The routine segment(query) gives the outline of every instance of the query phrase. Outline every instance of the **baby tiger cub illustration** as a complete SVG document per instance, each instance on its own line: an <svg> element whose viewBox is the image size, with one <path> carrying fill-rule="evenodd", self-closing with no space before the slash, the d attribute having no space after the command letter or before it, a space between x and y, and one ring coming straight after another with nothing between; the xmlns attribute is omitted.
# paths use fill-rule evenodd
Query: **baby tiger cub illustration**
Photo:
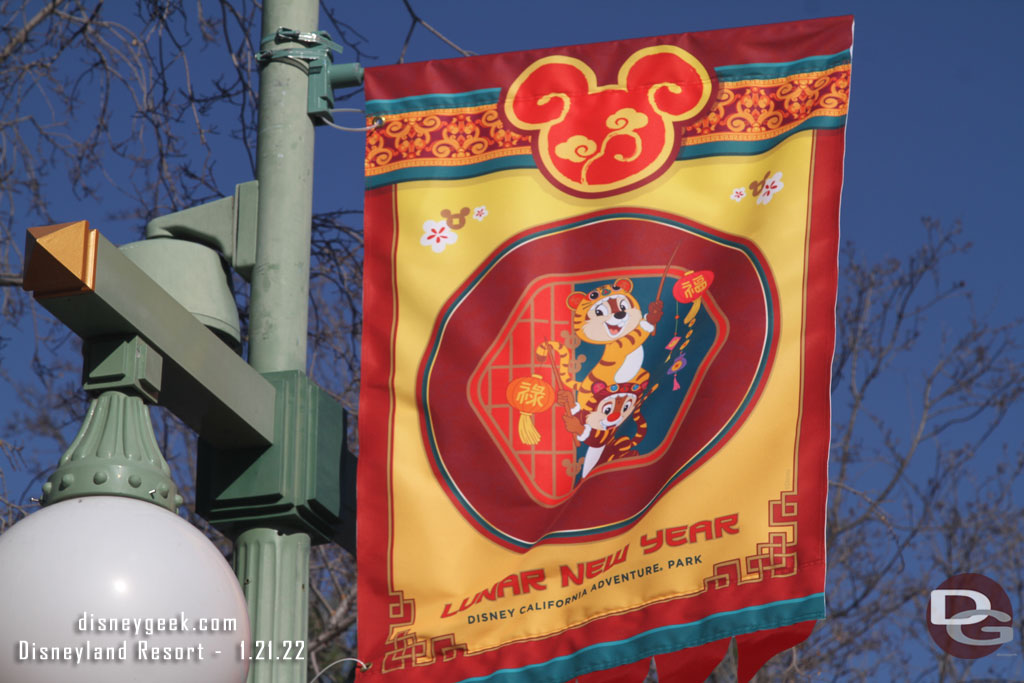
<svg viewBox="0 0 1024 683"><path fill-rule="evenodd" d="M578 442L588 447L582 465L581 478L586 477L597 464L624 457L637 455L636 447L646 435L648 424L640 412L648 382L632 383L625 385L608 385L599 381L592 384L593 396L585 411L577 404L571 404L571 392L564 390L558 392L558 403L569 411L563 417L566 429L575 436ZM635 420L637 432L631 437L625 436L615 437L616 430L631 417Z"/></svg>
<svg viewBox="0 0 1024 683"><path fill-rule="evenodd" d="M663 305L660 300L650 302L646 316L641 312L639 303L631 293L633 285L630 279L622 278L611 284L602 285L587 293L573 292L567 297L566 304L572 311L572 328L574 333L584 341L605 347L600 360L582 381L577 380L572 369L571 351L562 343L546 341L537 347L535 352L542 358L553 352L562 384L577 393L577 402L585 407L592 400L594 383L615 384L641 383L649 379L649 373L643 369L644 352L642 345L650 336L662 315Z"/></svg>

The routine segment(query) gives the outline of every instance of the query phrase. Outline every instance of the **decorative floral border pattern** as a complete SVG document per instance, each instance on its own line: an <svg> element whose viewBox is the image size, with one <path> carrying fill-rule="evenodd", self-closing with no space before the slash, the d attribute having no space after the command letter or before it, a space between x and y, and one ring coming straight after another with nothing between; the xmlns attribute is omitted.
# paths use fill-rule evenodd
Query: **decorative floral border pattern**
<svg viewBox="0 0 1024 683"><path fill-rule="evenodd" d="M370 130L367 136L365 171L368 177L408 168L430 166L463 166L510 156L531 154L531 138L507 128L498 113L497 103L474 107L413 112L388 116L383 126ZM792 75L775 79L720 82L715 103L705 117L684 129L683 146L724 141L761 141L783 134L814 117L838 117L846 115L849 100L850 64L843 64L824 71Z"/></svg>

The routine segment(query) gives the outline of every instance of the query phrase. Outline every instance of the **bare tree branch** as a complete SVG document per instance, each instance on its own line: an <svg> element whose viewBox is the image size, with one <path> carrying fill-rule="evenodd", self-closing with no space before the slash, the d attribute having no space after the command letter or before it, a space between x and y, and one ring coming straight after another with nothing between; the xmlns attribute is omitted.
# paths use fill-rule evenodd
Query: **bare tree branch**
<svg viewBox="0 0 1024 683"><path fill-rule="evenodd" d="M24 25L0 51L0 65L26 42L30 33L40 24L54 12L58 6L64 2L64 0L51 0L43 7L31 18Z"/></svg>
<svg viewBox="0 0 1024 683"><path fill-rule="evenodd" d="M477 53L463 49L421 18L411 6L410 0L403 0L403 3L411 19L411 24L406 36L401 53L397 63L404 63L406 53L416 26L421 25L441 40L450 47L457 51L461 56L471 56Z"/></svg>

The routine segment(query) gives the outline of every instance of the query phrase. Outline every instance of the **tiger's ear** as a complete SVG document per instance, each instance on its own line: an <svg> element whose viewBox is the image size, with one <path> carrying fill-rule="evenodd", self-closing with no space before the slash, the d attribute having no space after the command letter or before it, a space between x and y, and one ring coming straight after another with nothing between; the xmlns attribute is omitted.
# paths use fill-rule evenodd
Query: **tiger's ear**
<svg viewBox="0 0 1024 683"><path fill-rule="evenodd" d="M572 310L576 310L580 303L587 299L587 295L581 292L576 292L574 291L566 298L566 306Z"/></svg>
<svg viewBox="0 0 1024 683"><path fill-rule="evenodd" d="M594 397L601 393L607 389L607 385L603 382L599 381L595 381L591 387L591 392Z"/></svg>
<svg viewBox="0 0 1024 683"><path fill-rule="evenodd" d="M632 291L633 285L630 279L623 278L615 281L614 285L619 288L628 293Z"/></svg>

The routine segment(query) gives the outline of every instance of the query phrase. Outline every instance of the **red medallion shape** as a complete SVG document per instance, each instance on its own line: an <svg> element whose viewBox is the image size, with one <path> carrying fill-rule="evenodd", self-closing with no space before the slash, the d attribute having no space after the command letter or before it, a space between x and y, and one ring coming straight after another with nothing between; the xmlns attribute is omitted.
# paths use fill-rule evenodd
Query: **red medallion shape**
<svg viewBox="0 0 1024 683"><path fill-rule="evenodd" d="M435 324L419 373L421 421L424 442L437 478L469 522L495 541L520 551L544 542L581 542L621 532L638 520L655 500L715 453L750 413L769 371L778 333L777 293L764 259L753 245L679 217L645 211L611 210L526 230L499 247L447 302ZM668 283L704 272L707 288L697 303L678 303ZM591 303L587 312L570 307L583 293ZM666 270L665 257L678 247L678 262ZM618 321L623 320L641 320L631 331ZM613 340L602 343L602 329Z"/></svg>
<svg viewBox="0 0 1024 683"><path fill-rule="evenodd" d="M637 50L621 66L616 84L599 85L592 69L582 60L561 55L545 57L528 66L507 89L501 105L506 118L515 129L532 135L533 154L540 170L560 189L575 196L594 197L621 193L647 183L667 169L677 152L684 122L697 118L709 106L715 83L711 72L693 55L677 46L659 45Z"/></svg>

